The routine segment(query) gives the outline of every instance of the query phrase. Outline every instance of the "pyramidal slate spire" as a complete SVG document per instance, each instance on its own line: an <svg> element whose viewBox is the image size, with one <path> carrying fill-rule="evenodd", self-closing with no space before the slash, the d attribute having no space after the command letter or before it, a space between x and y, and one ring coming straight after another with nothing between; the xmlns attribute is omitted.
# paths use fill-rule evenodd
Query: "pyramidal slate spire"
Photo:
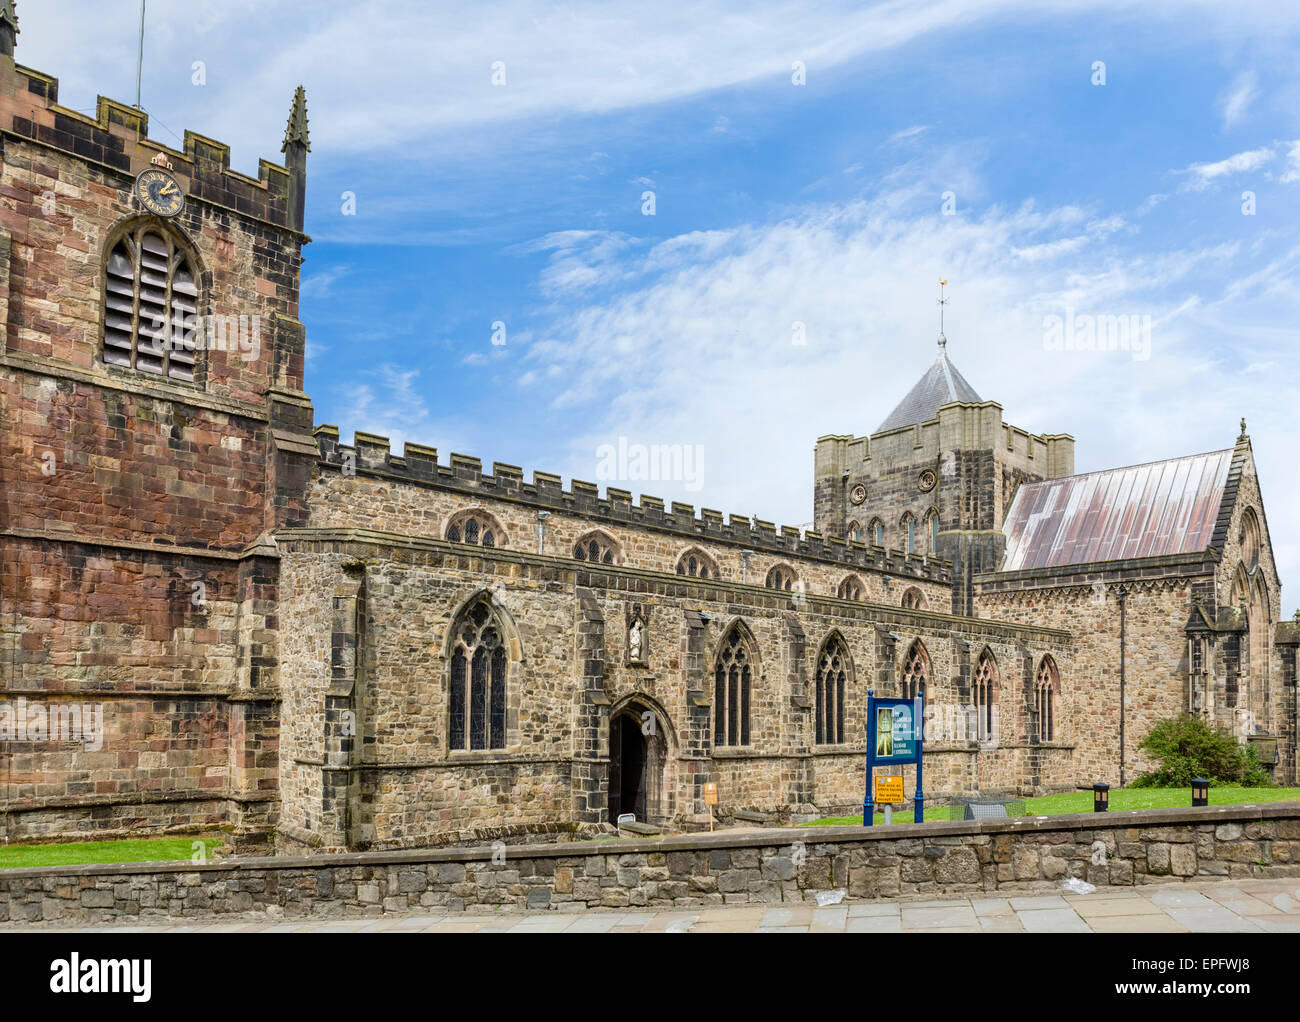
<svg viewBox="0 0 1300 1022"><path fill-rule="evenodd" d="M938 356L929 369L877 429L877 433L915 424L933 419L941 405L955 401L979 402L983 400L948 358L946 337L941 332L938 339Z"/></svg>

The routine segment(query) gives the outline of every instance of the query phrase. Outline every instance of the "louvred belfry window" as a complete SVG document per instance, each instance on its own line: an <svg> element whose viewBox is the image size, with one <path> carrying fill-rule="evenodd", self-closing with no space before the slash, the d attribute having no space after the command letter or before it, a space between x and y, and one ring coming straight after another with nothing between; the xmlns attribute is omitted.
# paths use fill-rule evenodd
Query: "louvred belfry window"
<svg viewBox="0 0 1300 1022"><path fill-rule="evenodd" d="M195 266L171 236L147 226L122 237L111 249L106 263L103 356L105 363L168 378L190 382L194 380L198 292Z"/></svg>

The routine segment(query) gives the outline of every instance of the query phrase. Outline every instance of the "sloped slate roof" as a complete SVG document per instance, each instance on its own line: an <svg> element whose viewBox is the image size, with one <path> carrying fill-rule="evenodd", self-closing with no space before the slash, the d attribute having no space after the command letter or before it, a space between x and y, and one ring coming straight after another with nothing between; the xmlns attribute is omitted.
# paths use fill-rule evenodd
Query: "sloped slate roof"
<svg viewBox="0 0 1300 1022"><path fill-rule="evenodd" d="M1234 453L1231 449L1023 485L1018 491L1002 527L1008 543L1001 571L1012 571L1104 561L1199 552L1211 547Z"/></svg>
<svg viewBox="0 0 1300 1022"><path fill-rule="evenodd" d="M941 339L937 359L907 395L878 428L877 433L927 421L935 417L940 406L953 401L967 401L978 402L982 400L947 357L945 340Z"/></svg>

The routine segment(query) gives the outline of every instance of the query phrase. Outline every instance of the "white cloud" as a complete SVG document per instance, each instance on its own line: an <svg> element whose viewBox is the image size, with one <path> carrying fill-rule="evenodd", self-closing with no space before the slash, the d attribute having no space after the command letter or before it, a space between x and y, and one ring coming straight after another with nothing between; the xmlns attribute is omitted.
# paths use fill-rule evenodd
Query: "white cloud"
<svg viewBox="0 0 1300 1022"><path fill-rule="evenodd" d="M1300 295L1276 290L1295 277L1297 255L1283 254L1253 275L1259 256L1229 244L1142 252L1120 218L1074 207L1024 206L956 219L905 211L898 195L885 194L855 204L810 206L780 222L621 248L607 277L636 283L596 297L579 280L570 292L553 276L555 302L573 299L573 310L531 348L520 370L526 383L545 381L553 407L580 409L587 426L569 447L566 470L575 477L592 479L601 443L698 444L704 448L702 492L671 482L619 483L660 496L791 523L807 521L812 491L811 441L824 433L869 433L935 358L935 279L949 279L948 353L983 397L1003 403L1006 421L1035 432L1068 432L1077 436L1079 471L1229 446L1239 417L1249 410L1278 534L1300 530L1300 483L1285 466L1291 428L1287 410L1300 401L1300 386L1284 378L1269 379L1269 401L1259 402L1260 365L1288 359L1286 332L1265 324L1291 321L1300 310ZM1151 317L1151 358L1136 360L1131 352L1062 352L1044 345L1044 318L1070 310L1087 315ZM806 346L794 343L796 321L806 328ZM1259 294L1273 294L1265 322Z"/></svg>
<svg viewBox="0 0 1300 1022"><path fill-rule="evenodd" d="M1253 70L1248 70L1238 75L1222 99L1222 114L1225 127L1230 128L1243 118L1258 94L1258 74Z"/></svg>
<svg viewBox="0 0 1300 1022"><path fill-rule="evenodd" d="M1187 175L1188 179L1183 186L1184 190L1204 190L1220 178L1226 178L1236 174L1257 170L1273 159L1275 153L1271 145L1241 152L1216 162L1193 164L1179 173Z"/></svg>

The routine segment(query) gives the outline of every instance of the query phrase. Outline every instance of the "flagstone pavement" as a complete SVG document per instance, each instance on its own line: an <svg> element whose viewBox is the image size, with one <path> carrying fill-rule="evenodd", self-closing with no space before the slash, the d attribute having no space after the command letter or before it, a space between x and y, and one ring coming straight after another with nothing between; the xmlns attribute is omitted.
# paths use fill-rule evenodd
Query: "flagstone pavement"
<svg viewBox="0 0 1300 1022"><path fill-rule="evenodd" d="M1087 895L1058 893L909 900L848 901L823 907L813 904L743 905L673 910L546 912L501 914L430 913L330 921L244 919L225 922L96 927L40 926L40 932L70 928L82 932L241 932L508 933L743 932L767 933L1044 932L1300 932L1300 881L1293 879L1205 881L1126 888L1104 888Z"/></svg>

